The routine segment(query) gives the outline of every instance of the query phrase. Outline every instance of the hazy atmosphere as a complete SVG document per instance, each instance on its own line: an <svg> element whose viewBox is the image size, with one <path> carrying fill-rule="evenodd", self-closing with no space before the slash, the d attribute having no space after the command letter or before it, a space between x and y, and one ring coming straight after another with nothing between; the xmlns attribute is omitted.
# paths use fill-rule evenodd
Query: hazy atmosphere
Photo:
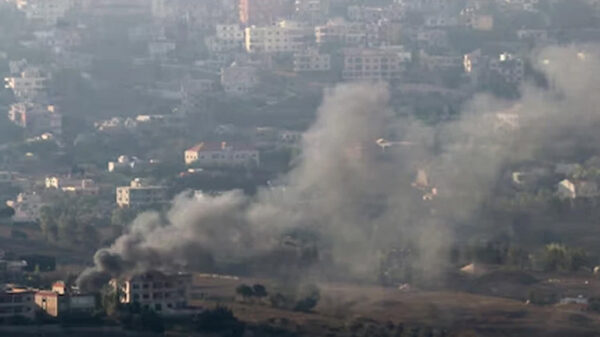
<svg viewBox="0 0 600 337"><path fill-rule="evenodd" d="M0 90L0 261L0 336L16 336L317 336L484 337L507 336L596 336L600 330L600 187L600 12L600 1L585 0L0 0L0 70L5 84Z"/></svg>

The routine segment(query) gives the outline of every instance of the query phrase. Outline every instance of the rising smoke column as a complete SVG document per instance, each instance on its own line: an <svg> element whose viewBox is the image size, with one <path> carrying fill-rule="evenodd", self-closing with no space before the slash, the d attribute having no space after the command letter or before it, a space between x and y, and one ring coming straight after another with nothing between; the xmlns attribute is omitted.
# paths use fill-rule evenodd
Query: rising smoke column
<svg viewBox="0 0 600 337"><path fill-rule="evenodd" d="M596 54L588 53L580 57L577 48L550 48L535 54L533 60L545 60L539 64L551 82L551 91L525 86L518 104L519 129L499 132L496 127L497 113L510 105L485 95L478 96L465 106L460 119L433 128L414 120L396 118L388 105L390 92L386 86L366 83L340 85L326 93L315 123L305 134L301 161L285 179L285 190L261 189L256 197L250 198L237 191L197 198L182 194L175 199L171 210L164 216L151 212L140 215L112 245L95 253L94 266L83 272L78 280L81 287L89 289L101 285L110 278L151 269L209 271L218 269L220 261L263 257L280 248L282 236L294 230L310 230L318 235L331 262L357 274L374 276L381 251L407 244L418 251L415 258L433 278L447 259L447 252L456 232L474 225L470 221L483 202L490 197L506 165L528 159L542 159L564 155L581 148L597 151L600 97L597 93L600 81L596 76L599 64ZM411 185L416 170L425 168L439 191L432 204L424 201ZM404 142L385 151L376 145L376 140L390 135Z"/></svg>

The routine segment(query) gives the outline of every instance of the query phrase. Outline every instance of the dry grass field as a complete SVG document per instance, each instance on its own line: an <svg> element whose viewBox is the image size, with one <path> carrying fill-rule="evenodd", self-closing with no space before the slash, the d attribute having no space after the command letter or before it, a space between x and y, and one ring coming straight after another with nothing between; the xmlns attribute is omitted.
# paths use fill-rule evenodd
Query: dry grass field
<svg viewBox="0 0 600 337"><path fill-rule="evenodd" d="M572 336L600 336L600 315L585 310L577 306L534 306L518 300L450 291L423 291L417 290L401 291L394 288L387 288L346 284L320 284L321 298L319 304L312 313L302 313L272 308L266 303L243 303L235 300L235 289L240 283L253 284L258 282L266 285L268 290L274 285L266 280L240 279L216 279L196 276L195 299L193 304L208 307L220 304L229 306L241 320L252 323L271 322L286 322L315 336L344 336L331 331L340 331L354 321L361 320L385 323L425 326L448 329L458 336L520 336L524 337L541 336L567 337ZM578 283L578 280L563 281L565 285L571 282Z"/></svg>

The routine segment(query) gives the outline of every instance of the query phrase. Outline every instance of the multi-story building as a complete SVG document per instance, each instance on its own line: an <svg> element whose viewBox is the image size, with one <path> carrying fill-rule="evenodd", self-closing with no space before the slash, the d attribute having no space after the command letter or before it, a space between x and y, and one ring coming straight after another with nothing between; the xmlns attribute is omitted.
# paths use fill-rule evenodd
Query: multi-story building
<svg viewBox="0 0 600 337"><path fill-rule="evenodd" d="M67 177L66 178L55 176L49 176L45 178L45 185L46 189L55 189L60 190L64 192L71 193L78 195L97 195L99 192L99 188L96 184L92 179L74 179Z"/></svg>
<svg viewBox="0 0 600 337"><path fill-rule="evenodd" d="M29 62L25 59L21 59L19 60L13 61L9 61L9 68L10 74L19 74L23 72L27 67Z"/></svg>
<svg viewBox="0 0 600 337"><path fill-rule="evenodd" d="M175 314L179 311L185 310L188 306L188 301L190 297L190 290L192 283L192 275L188 274L179 274L167 275L156 271L152 271L125 278L121 280L114 279L110 282L112 286L119 289L121 294L120 301L126 304L139 303L142 308L146 309L150 309L160 314L165 315Z"/></svg>
<svg viewBox="0 0 600 337"><path fill-rule="evenodd" d="M489 70L493 76L498 76L502 78L505 82L513 84L517 84L522 82L524 78L525 74L525 63L523 59L508 53L501 53L498 58L490 60L488 66Z"/></svg>
<svg viewBox="0 0 600 337"><path fill-rule="evenodd" d="M24 12L26 17L30 22L39 23L46 25L55 25L66 13L71 7L71 0L8 0L16 4L18 9Z"/></svg>
<svg viewBox="0 0 600 337"><path fill-rule="evenodd" d="M137 178L130 182L130 186L122 186L116 188L116 202L119 207L124 208L139 208L150 207L167 203L168 202L167 187L162 186L151 185L139 178Z"/></svg>
<svg viewBox="0 0 600 337"><path fill-rule="evenodd" d="M446 0L394 0L394 2L406 8L414 11L427 12L440 12L448 9L450 5L450 2Z"/></svg>
<svg viewBox="0 0 600 337"><path fill-rule="evenodd" d="M281 21L276 24L268 26L250 26L245 29L245 48L248 53L277 53L294 52L299 51L306 47L308 43L313 37L313 32L312 28L301 23L289 21Z"/></svg>
<svg viewBox="0 0 600 337"><path fill-rule="evenodd" d="M0 293L0 321L16 317L24 317L30 319L34 319L35 315L34 291L28 289L12 287L14 288L5 288Z"/></svg>
<svg viewBox="0 0 600 337"><path fill-rule="evenodd" d="M232 40L222 40L214 36L207 36L204 41L207 49L212 53L221 53L233 51L239 49L243 46L243 42Z"/></svg>
<svg viewBox="0 0 600 337"><path fill-rule="evenodd" d="M293 3L286 0L239 0L239 19L242 24L247 25L266 25L271 24L281 19L289 16L293 11Z"/></svg>
<svg viewBox="0 0 600 337"><path fill-rule="evenodd" d="M65 314L92 314L96 308L96 299L94 295L90 294L86 294L74 293L65 288L64 282L55 282L52 287L52 290L45 290L36 292L34 296L34 300L38 310L52 317L58 317Z"/></svg>
<svg viewBox="0 0 600 337"><path fill-rule="evenodd" d="M484 31L491 31L494 26L494 21L493 16L485 14L471 13L466 13L461 16L461 24L468 28L475 30Z"/></svg>
<svg viewBox="0 0 600 337"><path fill-rule="evenodd" d="M12 121L15 124L27 130L27 133L31 135L39 135L43 133L62 134L62 115L56 111L55 106L51 105L46 106L29 102L19 102L11 105L8 114L8 119Z"/></svg>
<svg viewBox="0 0 600 337"><path fill-rule="evenodd" d="M450 27L457 26L459 22L458 17L450 15L443 13L436 13L425 16L424 21L424 26L430 28L445 28Z"/></svg>
<svg viewBox="0 0 600 337"><path fill-rule="evenodd" d="M359 21L364 22L375 23L380 20L384 18L386 11L383 7L373 7L356 5L352 5L347 7L347 15L350 21Z"/></svg>
<svg viewBox="0 0 600 337"><path fill-rule="evenodd" d="M295 16L300 19L305 20L314 21L321 20L327 17L329 13L330 4L330 0L295 0Z"/></svg>
<svg viewBox="0 0 600 337"><path fill-rule="evenodd" d="M217 24L216 27L216 32L214 36L209 36L205 39L205 43L210 52L216 53L240 49L244 44L244 37L245 31L237 24Z"/></svg>
<svg viewBox="0 0 600 337"><path fill-rule="evenodd" d="M221 85L226 93L236 95L244 95L257 86L259 82L258 72L256 68L251 66L242 66L235 64L231 65L231 66L221 69Z"/></svg>
<svg viewBox="0 0 600 337"><path fill-rule="evenodd" d="M463 56L463 65L465 73L472 74L478 71L481 67L485 60L484 56L483 56L480 48L474 51Z"/></svg>
<svg viewBox="0 0 600 337"><path fill-rule="evenodd" d="M407 63L411 61L411 53L405 50L400 46L393 47L371 48L356 48L344 50L344 61L343 78L346 80L388 80L399 79L405 68Z"/></svg>
<svg viewBox="0 0 600 337"><path fill-rule="evenodd" d="M223 40L231 40L240 42L240 43L244 41L244 30L237 24L216 24L216 38Z"/></svg>
<svg viewBox="0 0 600 337"><path fill-rule="evenodd" d="M459 56L445 55L431 55L421 51L419 56L419 60L421 67L430 70L444 70L461 69L463 66L463 58Z"/></svg>
<svg viewBox="0 0 600 337"><path fill-rule="evenodd" d="M322 54L317 51L319 50L311 49L307 49L307 50L299 52L294 53L293 68L294 72L328 71L331 69L331 63L329 54Z"/></svg>
<svg viewBox="0 0 600 337"><path fill-rule="evenodd" d="M11 88L16 98L28 100L35 98L45 90L48 78L39 68L33 67L27 67L21 72L19 76L7 77L5 79L5 88Z"/></svg>
<svg viewBox="0 0 600 337"><path fill-rule="evenodd" d="M378 40L379 34L378 27L374 25L358 22L346 22L342 20L332 20L323 25L315 27L315 39L317 44L341 44L345 46L366 46L373 45Z"/></svg>
<svg viewBox="0 0 600 337"><path fill-rule="evenodd" d="M214 143L202 142L184 152L184 160L187 165L216 167L229 166L240 166L249 165L258 166L260 162L259 153L254 147L249 145L223 142L220 143L216 142Z"/></svg>
<svg viewBox="0 0 600 337"><path fill-rule="evenodd" d="M517 37L521 40L536 42L544 42L548 40L548 30L542 29L521 29L517 31Z"/></svg>
<svg viewBox="0 0 600 337"><path fill-rule="evenodd" d="M419 46L426 48L433 48L438 49L447 47L449 43L448 38L447 32L442 29L426 29L422 28L413 31L409 33L411 40L412 40L419 44Z"/></svg>
<svg viewBox="0 0 600 337"><path fill-rule="evenodd" d="M539 0L505 0L505 5L510 9L517 11L525 11L534 12L538 9L535 7L539 4Z"/></svg>
<svg viewBox="0 0 600 337"><path fill-rule="evenodd" d="M151 15L151 4L149 0L129 0L125 1L121 0L78 0L77 2L79 7L88 14L97 17L113 16L128 17L139 17Z"/></svg>

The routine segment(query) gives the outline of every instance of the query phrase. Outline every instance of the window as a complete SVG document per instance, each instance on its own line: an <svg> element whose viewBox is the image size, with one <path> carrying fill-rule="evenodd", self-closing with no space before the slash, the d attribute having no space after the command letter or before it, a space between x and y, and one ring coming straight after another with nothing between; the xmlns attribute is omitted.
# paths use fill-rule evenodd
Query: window
<svg viewBox="0 0 600 337"><path fill-rule="evenodd" d="M155 306L155 310L158 311L162 311L162 305L160 303L156 303Z"/></svg>

